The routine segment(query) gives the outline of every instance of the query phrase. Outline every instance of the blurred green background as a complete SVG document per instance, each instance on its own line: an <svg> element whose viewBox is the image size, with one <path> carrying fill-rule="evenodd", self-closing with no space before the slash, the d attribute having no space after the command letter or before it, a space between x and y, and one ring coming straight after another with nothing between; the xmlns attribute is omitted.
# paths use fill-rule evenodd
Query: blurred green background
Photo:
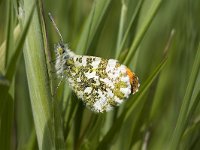
<svg viewBox="0 0 200 150"><path fill-rule="evenodd" d="M95 149L128 150L177 150L198 150L200 146L200 108L199 104L200 98L200 50L199 46L200 36L200 0L170 0L166 1L160 0L64 0L57 1L51 0L45 1L37 0L35 4L34 0L0 0L0 149L4 150L11 149L27 150L36 149L86 149L91 150ZM54 67L52 62L55 58L54 53L54 44L58 42L59 38L48 16L48 12L51 12L64 39L70 48L78 54L92 55L109 59L114 58L131 68L138 75L141 86L138 93L130 96L129 100L111 112L100 114L96 114L87 109L71 90L65 82L59 87L55 97L55 88L59 81L55 79Z"/></svg>

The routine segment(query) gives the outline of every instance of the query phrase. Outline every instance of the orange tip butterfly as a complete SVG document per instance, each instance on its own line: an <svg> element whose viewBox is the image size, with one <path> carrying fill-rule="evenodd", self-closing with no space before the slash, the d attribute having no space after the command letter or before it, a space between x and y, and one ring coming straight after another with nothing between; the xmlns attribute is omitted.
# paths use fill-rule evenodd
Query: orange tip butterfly
<svg viewBox="0 0 200 150"><path fill-rule="evenodd" d="M66 79L68 82L71 88L77 96L78 98L82 100L85 105L91 110L98 113L106 112L110 110L124 102L130 95L136 93L140 85L137 76L129 68L124 65L120 64L117 60L113 59L104 59L99 57L82 55L78 55L71 51L63 41L62 35L60 33L51 14L49 13L50 20L51 20L61 40L56 44L55 48L56 58L55 67L57 76L61 79Z"/></svg>

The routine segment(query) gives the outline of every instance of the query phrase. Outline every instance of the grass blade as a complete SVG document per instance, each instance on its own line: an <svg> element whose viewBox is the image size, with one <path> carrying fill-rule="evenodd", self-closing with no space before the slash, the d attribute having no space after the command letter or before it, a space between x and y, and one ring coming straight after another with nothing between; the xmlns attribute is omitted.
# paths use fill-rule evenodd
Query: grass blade
<svg viewBox="0 0 200 150"><path fill-rule="evenodd" d="M5 62L5 66L7 69L7 66L11 58L11 57L13 50L13 36L12 36L14 28L13 27L13 2L12 0L8 0L7 3L8 7L8 11L7 16L8 14L7 20L8 18L7 22L8 20L7 25L7 32L6 47L6 51Z"/></svg>
<svg viewBox="0 0 200 150"><path fill-rule="evenodd" d="M134 13L131 18L131 20L126 30L122 40L121 41L117 41L119 42L119 46L117 46L116 54L116 58L120 59L119 58L119 55L121 55L120 53L124 46L127 39L128 39L128 35L130 34L131 28L134 28L132 27L136 28L136 26L137 18L139 14L144 0L140 0L137 5Z"/></svg>
<svg viewBox="0 0 200 150"><path fill-rule="evenodd" d="M6 53L5 55L6 51L6 41L5 41L1 44L0 49L0 72L5 73L6 72L5 67L5 57ZM20 25L19 24L15 27L14 31L13 35L14 33L14 41L18 41L17 40L19 37L21 29L20 31Z"/></svg>
<svg viewBox="0 0 200 150"><path fill-rule="evenodd" d="M121 13L119 27L118 36L117 40L117 44L116 51L117 49L116 54L116 56L118 56L120 52L119 49L120 43L121 43L124 32L124 27L127 15L127 1L125 0L121 0L122 5L121 9Z"/></svg>
<svg viewBox="0 0 200 150"><path fill-rule="evenodd" d="M20 56L21 56L22 48L24 44L27 33L32 19L33 13L35 8L35 4L32 9L29 18L28 16L28 20L21 35L21 37L20 37L17 45L13 55L8 65L8 70L7 68L6 76L9 81L11 81L13 76L15 73L17 65L16 65L18 61Z"/></svg>
<svg viewBox="0 0 200 150"><path fill-rule="evenodd" d="M193 91L196 79L200 69L200 44L197 51L197 52L192 69L190 76L188 85L186 91L183 101L178 118L175 129L173 133L171 141L169 147L170 150L174 150L177 149L187 124L187 118L184 118L187 116L189 109L190 101Z"/></svg>
<svg viewBox="0 0 200 150"><path fill-rule="evenodd" d="M83 30L82 34L81 34L79 42L78 41L77 52L78 54L82 54L86 52L90 46L95 35L96 32L97 34L97 31L105 16L106 12L108 9L109 5L111 1L112 0L102 0L100 1L94 1L93 6L93 7L87 21L86 22L84 27Z"/></svg>
<svg viewBox="0 0 200 150"><path fill-rule="evenodd" d="M193 124L188 127L183 135L180 145L180 149L184 150L195 149L195 148L193 147L197 147L196 149L198 149L199 145L200 136L199 132L200 134L200 121L198 118L192 123ZM200 93L198 98L200 99Z"/></svg>
<svg viewBox="0 0 200 150"><path fill-rule="evenodd" d="M13 116L14 114L14 105L12 97L8 94L8 91L5 95L4 99L5 101L4 106L1 111L2 111L2 113L0 117L0 148L3 149L7 150L12 149L11 139L12 135Z"/></svg>
<svg viewBox="0 0 200 150"><path fill-rule="evenodd" d="M139 44L143 38L146 32L152 21L155 17L157 11L160 6L160 5L162 1L163 0L153 0L155 1L151 2L152 4L148 11L145 13L147 14L144 20L141 24L142 24L138 30L136 34L135 38L130 48L126 58L125 59L123 63L126 64L128 64L132 58L132 57L136 51L136 50L139 45Z"/></svg>
<svg viewBox="0 0 200 150"><path fill-rule="evenodd" d="M189 120L192 116L196 109L200 101L200 90L197 95L194 99L194 101L192 101L190 105L192 107L189 108L188 115L187 116L189 122Z"/></svg>
<svg viewBox="0 0 200 150"><path fill-rule="evenodd" d="M51 114L51 104L50 106L51 95L48 76L45 56L44 47L42 41L42 35L41 28L39 20L39 15L36 9L35 8L33 16L33 19L29 28L29 31L27 35L26 40L24 52L25 64L27 75L28 85L30 94L32 110L36 132L38 144L39 149L55 149L55 136L53 132L54 127L53 124ZM30 0L25 0L24 3L24 10L26 14L30 14L32 8L35 2ZM29 19L28 18L24 18L27 19L22 21L25 22Z"/></svg>
<svg viewBox="0 0 200 150"><path fill-rule="evenodd" d="M62 109L60 109L59 101L53 99L52 106L51 108L53 109L53 121L55 137L55 143L56 149L64 149L64 143L63 126L63 121L61 117L62 111ZM44 20L44 12L43 8L42 1L38 1L39 15L39 17L41 25L41 30L43 37L43 41L46 61L48 73L49 78L52 79L51 68L53 68L52 64L50 64L51 57L50 52L48 46L47 37L46 28ZM54 93L54 88L55 86L53 81L52 80L50 84L51 90L51 95L55 94Z"/></svg>

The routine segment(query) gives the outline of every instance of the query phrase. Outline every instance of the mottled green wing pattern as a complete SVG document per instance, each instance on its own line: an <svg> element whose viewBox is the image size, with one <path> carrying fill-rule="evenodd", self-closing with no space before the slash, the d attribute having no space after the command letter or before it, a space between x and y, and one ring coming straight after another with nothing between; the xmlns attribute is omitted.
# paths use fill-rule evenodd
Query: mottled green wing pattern
<svg viewBox="0 0 200 150"><path fill-rule="evenodd" d="M62 77L67 79L71 87L76 94L85 104L88 108L95 112L103 112L111 110L113 107L117 106L127 99L131 93L137 92L139 86L138 79L126 66L122 65L116 60L112 59L107 60L99 57L89 56L85 56L77 55L73 53L67 49L63 49L63 52L58 46L57 51L58 58L56 65L57 74Z"/></svg>
<svg viewBox="0 0 200 150"><path fill-rule="evenodd" d="M126 99L128 98L131 93L131 87L130 80L126 72L126 68L124 65L120 65L117 61L112 59L108 60L103 59L98 57L88 56L80 56L76 55L75 57L71 58L66 61L66 66L67 68L65 72L67 76L68 81L72 88L79 98L83 100L87 107L96 112L101 112L108 111L114 107L122 103Z"/></svg>

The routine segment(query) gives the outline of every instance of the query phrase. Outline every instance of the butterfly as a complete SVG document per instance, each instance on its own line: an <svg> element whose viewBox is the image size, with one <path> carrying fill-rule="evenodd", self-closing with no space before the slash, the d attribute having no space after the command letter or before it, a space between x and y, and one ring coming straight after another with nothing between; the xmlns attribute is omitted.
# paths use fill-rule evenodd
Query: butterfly
<svg viewBox="0 0 200 150"><path fill-rule="evenodd" d="M124 65L119 63L118 60L112 59L106 59L99 57L83 55L78 55L73 52L68 48L67 44L64 44L63 39L55 23L53 18L49 12L49 16L57 32L60 37L60 42L57 43L55 47L56 58L55 67L56 73L59 78L63 79L63 78L67 80L71 88L77 96L78 98L82 100L85 105L91 110L98 113L106 112L113 109L114 107L118 106L126 100L127 100L130 95L136 93L140 85L137 76L129 68Z"/></svg>

